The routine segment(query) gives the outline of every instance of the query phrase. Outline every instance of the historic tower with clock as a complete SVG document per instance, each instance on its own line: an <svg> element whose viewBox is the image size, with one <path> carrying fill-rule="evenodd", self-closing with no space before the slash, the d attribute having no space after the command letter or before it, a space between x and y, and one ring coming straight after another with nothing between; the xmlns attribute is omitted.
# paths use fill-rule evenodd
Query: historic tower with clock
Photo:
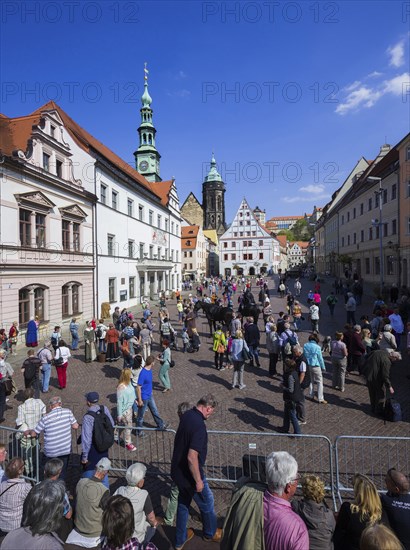
<svg viewBox="0 0 410 550"><path fill-rule="evenodd" d="M136 170L144 176L148 181L157 182L162 181L160 175L160 160L161 156L157 150L155 144L156 129L153 124L153 111L150 106L152 101L148 91L148 71L145 62L144 73L144 92L142 96L142 108L140 109L141 117L141 123L138 129L139 137L139 147L134 153L136 164Z"/></svg>
<svg viewBox="0 0 410 550"><path fill-rule="evenodd" d="M203 183L202 189L203 201L202 205L204 218L203 229L207 230L212 229L216 230L218 237L222 235L226 231L227 227L225 221L225 185L220 174L217 172L216 161L213 154L212 155L210 169Z"/></svg>

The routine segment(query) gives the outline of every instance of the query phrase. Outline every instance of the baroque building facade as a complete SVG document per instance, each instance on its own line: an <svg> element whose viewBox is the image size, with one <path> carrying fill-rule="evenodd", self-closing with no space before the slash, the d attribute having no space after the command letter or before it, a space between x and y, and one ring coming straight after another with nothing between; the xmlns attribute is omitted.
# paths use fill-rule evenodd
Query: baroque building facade
<svg viewBox="0 0 410 550"><path fill-rule="evenodd" d="M155 164L147 179L80 126L57 104L50 102L29 115L12 119L0 114L1 148L0 216L2 267L0 322L6 327L16 320L24 327L30 317L37 316L41 322L58 324L68 322L73 315L85 319L101 315L101 305L128 307L136 305L145 297L155 298L160 291L177 289L181 282L181 218L175 180L160 181L159 166ZM146 116L150 109L147 98L149 84L145 81L141 112ZM152 137L150 147L156 147Z"/></svg>

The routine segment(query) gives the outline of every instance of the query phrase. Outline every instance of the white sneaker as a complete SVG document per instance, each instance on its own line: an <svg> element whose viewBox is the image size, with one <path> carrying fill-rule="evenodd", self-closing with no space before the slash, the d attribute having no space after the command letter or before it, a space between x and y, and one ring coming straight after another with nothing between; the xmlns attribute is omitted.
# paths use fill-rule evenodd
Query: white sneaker
<svg viewBox="0 0 410 550"><path fill-rule="evenodd" d="M241 390L247 387L245 386L247 385L243 384L239 386L239 390L240 388Z"/></svg>

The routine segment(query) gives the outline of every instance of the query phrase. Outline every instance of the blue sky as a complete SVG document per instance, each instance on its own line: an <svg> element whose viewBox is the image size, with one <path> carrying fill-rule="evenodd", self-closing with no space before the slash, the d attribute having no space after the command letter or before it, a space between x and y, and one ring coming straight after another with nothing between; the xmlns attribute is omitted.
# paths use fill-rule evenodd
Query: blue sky
<svg viewBox="0 0 410 550"><path fill-rule="evenodd" d="M314 205L323 206L360 157L374 158L384 141L394 145L409 131L410 81L409 76L409 39L410 3L393 1L285 2L213 2L112 1L14 2L5 0L1 6L2 35L1 46L2 112L10 117L27 114L53 98L73 119L131 164L138 141L140 99L143 89L143 63L148 62L150 88L163 179L175 176L181 203L192 190L200 200L202 183L213 150L226 186L226 216L230 223L244 195L251 205L266 209L267 217L311 212Z"/></svg>

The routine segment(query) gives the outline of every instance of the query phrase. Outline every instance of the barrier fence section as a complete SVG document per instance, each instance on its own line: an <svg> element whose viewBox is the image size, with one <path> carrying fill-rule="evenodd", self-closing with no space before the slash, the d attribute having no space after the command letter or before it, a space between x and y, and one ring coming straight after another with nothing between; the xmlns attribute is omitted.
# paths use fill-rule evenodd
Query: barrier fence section
<svg viewBox="0 0 410 550"><path fill-rule="evenodd" d="M12 458L19 457L23 459L25 464L25 479L38 483L39 479L40 459L40 444L38 438L22 438L22 432L19 430L3 426L0 429L0 444L4 445L8 454L7 459L10 460Z"/></svg>
<svg viewBox="0 0 410 550"><path fill-rule="evenodd" d="M374 482L379 492L386 491L385 477L388 470L393 467L409 475L410 469L410 437L355 436L337 436L334 446L335 453L336 490L340 502L342 502L341 492L353 493L354 477L356 473L366 474Z"/></svg>
<svg viewBox="0 0 410 550"><path fill-rule="evenodd" d="M300 474L314 474L320 476L332 498L333 504L336 511L336 496L334 482L333 449L332 443L327 437L319 435L288 435L276 433L244 432L234 432L209 430L208 435L208 451L205 470L208 481L216 482L235 483L240 477L252 475L265 480L265 459L273 451L287 451L296 458Z"/></svg>
<svg viewBox="0 0 410 550"><path fill-rule="evenodd" d="M162 430L150 428L138 428L134 427L130 428L131 436L131 442L136 446L136 451L130 451L125 448L124 433L125 429L123 425L116 425L115 430L119 438L109 450L109 456L112 466L111 472L125 473L128 467L135 462L143 462L147 467L147 474L152 475L161 475L166 477L170 477L172 455L174 444L175 430L170 429ZM81 445L78 443L77 434L73 435L73 456L77 458L71 461L71 466L80 465L81 455ZM138 436L136 432L141 432L143 436Z"/></svg>

